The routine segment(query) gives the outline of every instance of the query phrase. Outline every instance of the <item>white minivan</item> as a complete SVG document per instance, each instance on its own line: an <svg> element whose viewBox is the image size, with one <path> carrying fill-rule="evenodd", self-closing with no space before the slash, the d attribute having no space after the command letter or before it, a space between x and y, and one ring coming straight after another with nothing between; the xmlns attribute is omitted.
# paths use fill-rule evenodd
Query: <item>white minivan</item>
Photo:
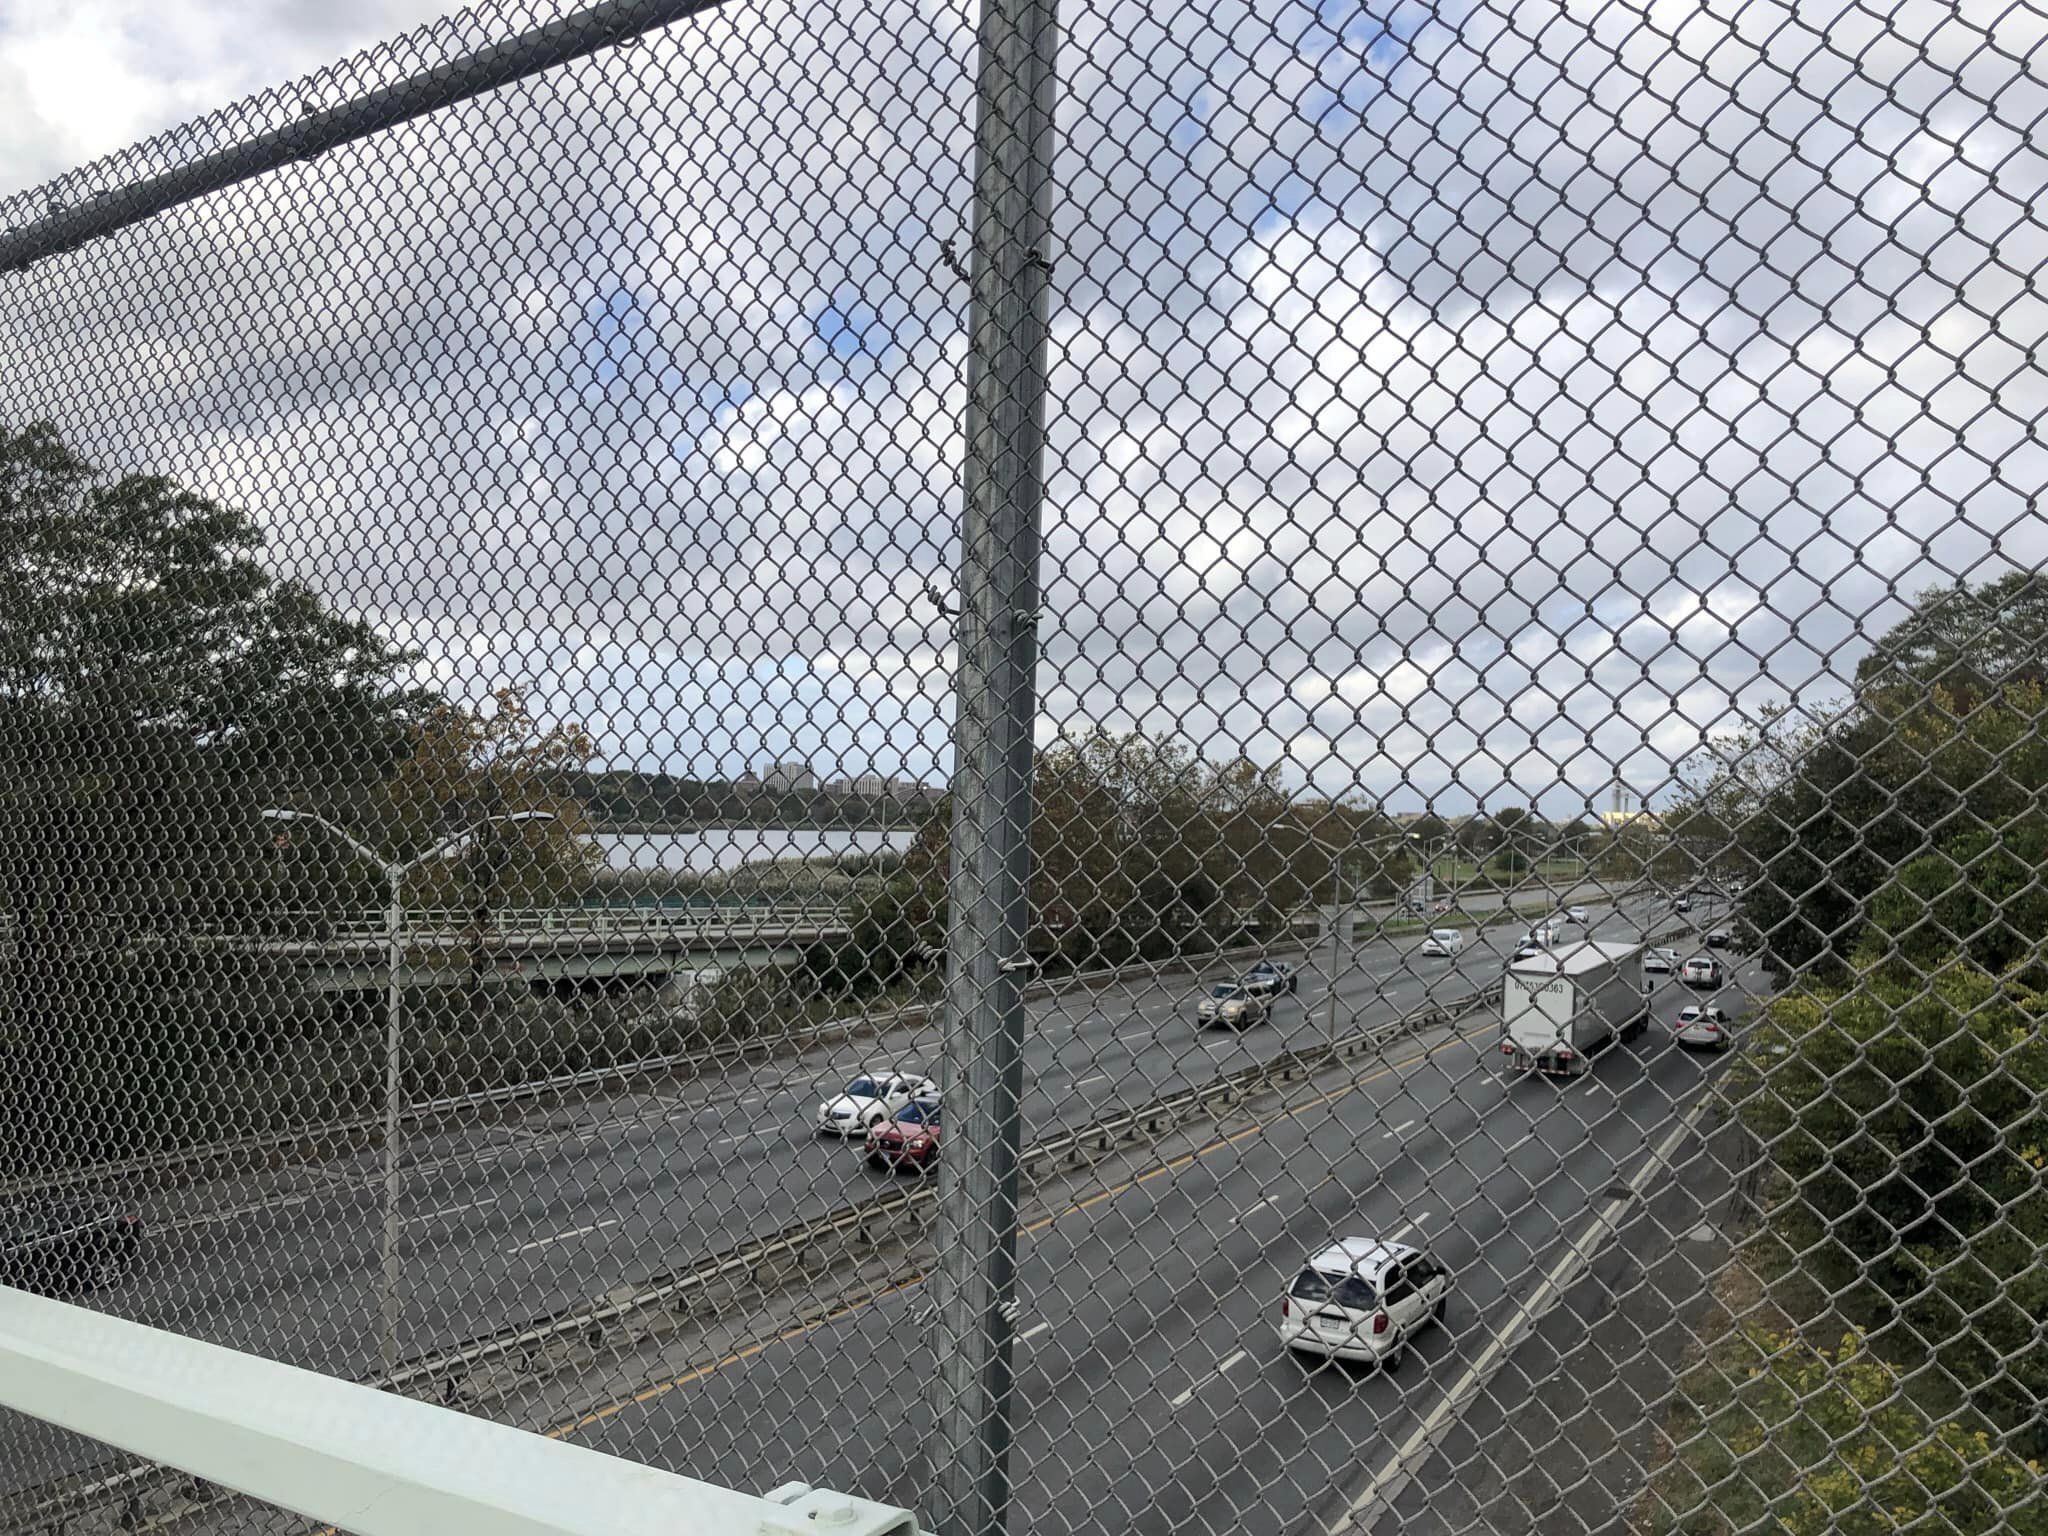
<svg viewBox="0 0 2048 1536"><path fill-rule="evenodd" d="M1282 1341L1292 1351L1328 1359L1382 1364L1387 1370L1398 1370L1412 1336L1426 1326L1443 1319L1450 1282L1449 1270L1429 1253L1406 1244L1347 1236L1309 1259L1293 1281L1283 1301L1279 1330Z"/></svg>
<svg viewBox="0 0 2048 1536"><path fill-rule="evenodd" d="M1464 945L1463 931L1451 928L1431 929L1421 946L1420 953L1427 957L1451 958L1460 953Z"/></svg>

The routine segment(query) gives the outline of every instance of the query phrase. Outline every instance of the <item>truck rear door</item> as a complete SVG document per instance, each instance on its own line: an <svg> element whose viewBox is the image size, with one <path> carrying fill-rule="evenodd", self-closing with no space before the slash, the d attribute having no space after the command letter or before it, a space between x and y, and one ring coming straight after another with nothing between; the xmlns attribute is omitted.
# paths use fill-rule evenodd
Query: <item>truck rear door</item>
<svg viewBox="0 0 2048 1536"><path fill-rule="evenodd" d="M1545 1055L1571 1040L1570 1027L1576 990L1570 980L1554 975L1524 975L1509 971L1504 982L1504 1026L1508 1039L1519 1050L1531 1056Z"/></svg>

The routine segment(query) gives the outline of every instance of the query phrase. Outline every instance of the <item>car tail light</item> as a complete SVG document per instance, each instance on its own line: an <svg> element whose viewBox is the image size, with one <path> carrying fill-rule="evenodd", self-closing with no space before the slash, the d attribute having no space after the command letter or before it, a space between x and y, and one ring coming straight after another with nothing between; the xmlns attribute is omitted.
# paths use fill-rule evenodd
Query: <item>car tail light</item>
<svg viewBox="0 0 2048 1536"><path fill-rule="evenodd" d="M1562 1060L1569 1060L1574 1059L1574 1053L1569 1047L1560 1045L1557 1049L1555 1053L1558 1058Z"/></svg>
<svg viewBox="0 0 2048 1536"><path fill-rule="evenodd" d="M1383 1311L1375 1314L1372 1323L1372 1331L1374 1335L1384 1334L1389 1326L1389 1319L1387 1314Z"/></svg>
<svg viewBox="0 0 2048 1536"><path fill-rule="evenodd" d="M1508 1054L1512 1055L1514 1052L1514 1047L1511 1041L1503 1040L1500 1045L1500 1049L1503 1054Z"/></svg>
<svg viewBox="0 0 2048 1536"><path fill-rule="evenodd" d="M1283 1297L1282 1308L1282 1316L1284 1320L1291 1316L1291 1305L1288 1299Z"/></svg>

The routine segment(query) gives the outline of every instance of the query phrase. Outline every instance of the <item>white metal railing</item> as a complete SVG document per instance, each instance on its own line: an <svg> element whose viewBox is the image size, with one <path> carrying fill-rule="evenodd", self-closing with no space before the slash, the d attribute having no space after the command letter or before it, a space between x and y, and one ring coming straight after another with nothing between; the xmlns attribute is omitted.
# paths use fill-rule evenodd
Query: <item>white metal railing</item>
<svg viewBox="0 0 2048 1536"><path fill-rule="evenodd" d="M446 1536L452 1532L489 1532L493 1536L758 1536L918 1536L918 1520L905 1510L792 1482L759 1497L633 1463L594 1450L18 1291L0 1288L0 1404L270 1504L363 1536Z"/></svg>

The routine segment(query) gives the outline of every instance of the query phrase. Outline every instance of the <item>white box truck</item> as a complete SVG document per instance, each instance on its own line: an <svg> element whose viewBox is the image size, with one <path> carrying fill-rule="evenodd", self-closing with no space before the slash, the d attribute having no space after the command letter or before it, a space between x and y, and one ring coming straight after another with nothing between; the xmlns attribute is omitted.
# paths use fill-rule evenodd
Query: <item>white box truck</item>
<svg viewBox="0 0 2048 1536"><path fill-rule="evenodd" d="M1569 943L1513 961L1503 981L1503 1063L1514 1068L1568 1076L1589 1072L1595 1054L1617 1039L1630 1040L1645 1032L1650 1018L1650 1000L1641 982L1641 944L1607 941Z"/></svg>

